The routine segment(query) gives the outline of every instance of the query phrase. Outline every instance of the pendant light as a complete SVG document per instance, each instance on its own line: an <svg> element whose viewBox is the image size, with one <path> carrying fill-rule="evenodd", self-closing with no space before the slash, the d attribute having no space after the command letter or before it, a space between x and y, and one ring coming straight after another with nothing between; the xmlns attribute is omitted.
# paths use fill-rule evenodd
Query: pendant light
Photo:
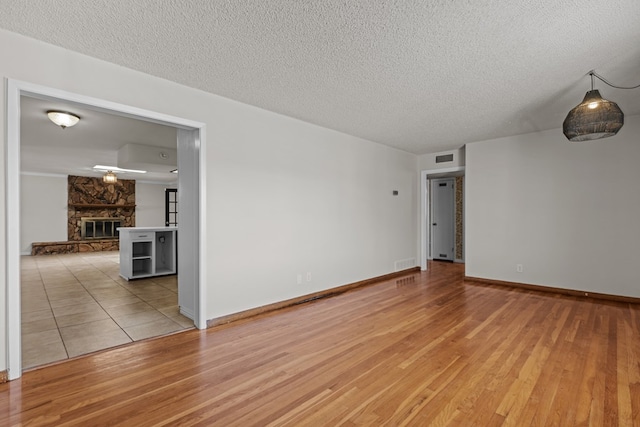
<svg viewBox="0 0 640 427"><path fill-rule="evenodd" d="M103 176L103 182L110 184L116 183L117 181L117 177L115 173L111 171L107 171Z"/></svg>
<svg viewBox="0 0 640 427"><path fill-rule="evenodd" d="M594 90L594 77L596 77L611 87L622 89L632 89L640 87L640 85L633 87L623 87L612 85L594 72L590 70L589 74L591 78L591 90L587 92L582 102L570 111L563 123L563 134L572 142L576 142L599 139L614 136L622 127L624 123L624 115L622 111L616 103L602 98L598 90Z"/></svg>

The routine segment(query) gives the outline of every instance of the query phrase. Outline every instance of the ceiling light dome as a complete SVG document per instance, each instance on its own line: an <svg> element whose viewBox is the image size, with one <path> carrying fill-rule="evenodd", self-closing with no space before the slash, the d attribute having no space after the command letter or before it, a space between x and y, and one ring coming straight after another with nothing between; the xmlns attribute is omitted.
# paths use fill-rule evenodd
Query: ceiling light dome
<svg viewBox="0 0 640 427"><path fill-rule="evenodd" d="M72 127L78 123L80 119L80 117L74 114L66 112L58 111L52 111L47 112L49 119L54 123L64 129L68 127Z"/></svg>

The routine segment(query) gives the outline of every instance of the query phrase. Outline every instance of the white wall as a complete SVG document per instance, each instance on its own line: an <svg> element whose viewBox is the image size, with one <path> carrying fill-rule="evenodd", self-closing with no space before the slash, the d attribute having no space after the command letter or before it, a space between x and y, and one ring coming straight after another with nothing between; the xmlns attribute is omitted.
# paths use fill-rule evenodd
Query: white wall
<svg viewBox="0 0 640 427"><path fill-rule="evenodd" d="M68 216L67 201L67 176L43 175L21 174L21 205L20 248L22 254L31 254L31 242L42 242L67 241L67 220Z"/></svg>
<svg viewBox="0 0 640 427"><path fill-rule="evenodd" d="M416 156L285 117L265 114L261 110L251 109L243 116L252 126L238 124L233 143L216 145L214 173L221 178L209 181L209 209L215 220L206 225L214 236L210 247L213 281L222 285L212 289L212 299L223 298L225 304L215 304L213 317L392 272L396 260L415 258L416 226ZM297 274L304 274L305 284L297 285ZM306 282L306 273L311 273L312 281ZM392 196L393 189L400 191L398 196Z"/></svg>
<svg viewBox="0 0 640 427"><path fill-rule="evenodd" d="M1 30L2 60L0 64L0 76L16 79L206 123L206 172L207 234L200 237L207 242L206 274L201 281L207 286L206 315L209 319L309 293L392 272L396 260L416 258L416 167L416 156L127 69ZM0 370L5 369L5 301L6 281L3 276L0 280ZM0 222L5 223L4 149L0 155L2 170L0 174ZM0 271L5 267L5 229L0 226ZM0 103L0 135L6 135L6 103ZM296 283L297 274L311 272L312 281L300 285ZM1 85L0 93L5 100L6 85ZM392 190L399 190L399 196L392 196Z"/></svg>
<svg viewBox="0 0 640 427"><path fill-rule="evenodd" d="M165 184L143 183L136 181L136 226L141 227L161 227L165 226L165 188L175 188L177 187Z"/></svg>
<svg viewBox="0 0 640 427"><path fill-rule="evenodd" d="M468 144L466 150L466 274L470 276L633 297L640 297L637 263L640 258L640 200L638 188L640 181L640 143L640 116L625 117L625 125L616 137L580 143L569 143L559 129ZM524 273L516 273L516 264L523 264Z"/></svg>

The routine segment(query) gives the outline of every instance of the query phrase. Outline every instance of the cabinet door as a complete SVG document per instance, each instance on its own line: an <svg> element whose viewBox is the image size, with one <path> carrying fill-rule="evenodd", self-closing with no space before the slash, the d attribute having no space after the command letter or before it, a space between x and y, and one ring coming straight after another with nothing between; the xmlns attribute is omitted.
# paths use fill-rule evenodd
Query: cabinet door
<svg viewBox="0 0 640 427"><path fill-rule="evenodd" d="M132 250L130 237L128 232L124 230L120 229L119 234L119 254L120 272L120 276L128 280L131 278L131 250Z"/></svg>

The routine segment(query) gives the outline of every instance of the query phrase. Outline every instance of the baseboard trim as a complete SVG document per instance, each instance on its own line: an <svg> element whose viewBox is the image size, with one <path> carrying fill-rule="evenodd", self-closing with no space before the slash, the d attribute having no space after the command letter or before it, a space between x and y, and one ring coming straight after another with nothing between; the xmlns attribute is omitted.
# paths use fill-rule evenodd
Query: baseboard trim
<svg viewBox="0 0 640 427"><path fill-rule="evenodd" d="M8 382L8 371L6 370L2 371L0 371L0 384Z"/></svg>
<svg viewBox="0 0 640 427"><path fill-rule="evenodd" d="M317 300L334 296L362 287L369 285L420 271L420 267L416 266L409 269L399 271L380 276L325 290L278 302L232 314L208 320L207 321L207 328L223 325L256 316L265 313L278 310L297 305L303 304Z"/></svg>
<svg viewBox="0 0 640 427"><path fill-rule="evenodd" d="M551 287L540 285L527 284L516 282L503 281L469 276L465 276L465 280L479 283L517 288L557 294L587 298L627 303L640 304L640 298L600 293L562 288Z"/></svg>

